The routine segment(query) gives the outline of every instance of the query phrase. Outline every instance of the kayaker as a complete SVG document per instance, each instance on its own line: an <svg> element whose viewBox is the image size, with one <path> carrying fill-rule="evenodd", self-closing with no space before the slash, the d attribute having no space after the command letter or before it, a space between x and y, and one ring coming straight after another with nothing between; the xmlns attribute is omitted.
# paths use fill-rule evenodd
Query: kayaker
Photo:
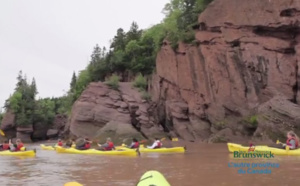
<svg viewBox="0 0 300 186"><path fill-rule="evenodd" d="M65 146L69 148L72 147L73 143L73 141L72 140L68 140L65 145Z"/></svg>
<svg viewBox="0 0 300 186"><path fill-rule="evenodd" d="M88 138L85 138L85 147L84 145L85 150L90 149L92 142L91 140L90 142Z"/></svg>
<svg viewBox="0 0 300 186"><path fill-rule="evenodd" d="M162 146L162 145L161 141L157 138L155 138L155 140L153 144L151 145L153 146L147 146L147 148L154 149L163 147Z"/></svg>
<svg viewBox="0 0 300 186"><path fill-rule="evenodd" d="M24 147L24 145L20 139L17 139L16 142L16 144L14 144L10 141L12 140L9 140L9 144L11 152L12 151L21 151L22 147Z"/></svg>
<svg viewBox="0 0 300 186"><path fill-rule="evenodd" d="M139 148L139 143L137 139L135 138L133 138L131 145L130 144L129 148L134 149Z"/></svg>
<svg viewBox="0 0 300 186"><path fill-rule="evenodd" d="M287 140L285 144L283 144L281 145L285 148L287 146L289 146L290 149L297 149L299 145L299 139L297 135L292 131L289 131L287 134Z"/></svg>
<svg viewBox="0 0 300 186"><path fill-rule="evenodd" d="M99 146L98 150L107 151L114 150L115 148L113 142L112 143L111 138L107 138L106 143L102 145L100 144L97 145Z"/></svg>
<svg viewBox="0 0 300 186"><path fill-rule="evenodd" d="M17 139L16 142L16 151L21 151L21 148L25 146L24 145L21 140L22 139Z"/></svg>
<svg viewBox="0 0 300 186"><path fill-rule="evenodd" d="M63 143L61 139L58 139L58 141L57 145L62 147L63 145Z"/></svg>
<svg viewBox="0 0 300 186"><path fill-rule="evenodd" d="M10 149L9 144L7 140L6 139L2 145L1 143L1 149L2 151L7 150L9 150Z"/></svg>
<svg viewBox="0 0 300 186"><path fill-rule="evenodd" d="M86 150L90 148L91 146L92 141L88 141L90 140L87 138L81 139L83 138L79 139L78 139L76 143L76 149L81 150Z"/></svg>

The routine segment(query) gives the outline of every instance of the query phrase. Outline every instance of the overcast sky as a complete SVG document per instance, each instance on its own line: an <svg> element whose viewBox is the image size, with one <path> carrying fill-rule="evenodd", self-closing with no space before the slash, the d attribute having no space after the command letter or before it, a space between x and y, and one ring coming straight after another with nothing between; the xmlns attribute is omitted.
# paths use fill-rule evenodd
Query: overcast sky
<svg viewBox="0 0 300 186"><path fill-rule="evenodd" d="M133 21L137 22L140 28L147 28L152 25L160 22L164 16L161 12L164 6L170 0L88 0L84 1L80 0L17 0L9 1L0 1L0 72L1 76L0 81L0 107L12 92L13 93L15 87L17 75L20 69L27 75L28 79L35 77L39 94L38 97L43 97L60 96L64 94L64 90L68 90L73 70L77 72L85 68L89 60L90 55L94 46L97 42L101 46L109 46L109 40L113 38L118 28L122 28L127 31Z"/></svg>

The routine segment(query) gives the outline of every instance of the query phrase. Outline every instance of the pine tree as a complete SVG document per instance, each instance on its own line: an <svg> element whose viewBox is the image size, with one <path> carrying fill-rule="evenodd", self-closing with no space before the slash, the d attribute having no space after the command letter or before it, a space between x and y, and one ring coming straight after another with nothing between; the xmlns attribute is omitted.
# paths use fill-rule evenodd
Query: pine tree
<svg viewBox="0 0 300 186"><path fill-rule="evenodd" d="M76 84L77 78L75 72L73 72L73 73L70 85L70 92L74 92Z"/></svg>

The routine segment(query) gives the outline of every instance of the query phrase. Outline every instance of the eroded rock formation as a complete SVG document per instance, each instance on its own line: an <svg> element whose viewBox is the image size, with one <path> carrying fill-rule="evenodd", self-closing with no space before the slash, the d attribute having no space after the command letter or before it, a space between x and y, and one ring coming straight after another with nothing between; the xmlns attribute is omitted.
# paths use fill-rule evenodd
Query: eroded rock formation
<svg viewBox="0 0 300 186"><path fill-rule="evenodd" d="M151 105L141 98L141 94L138 90L133 88L132 83L120 83L119 90L114 90L108 87L105 83L99 82L95 83L90 83L88 87L83 92L72 108L72 113L65 132L78 137L87 137L104 141L106 137L110 137L117 141L121 141L126 138L131 139L132 137L136 137L140 139L150 136L155 136L160 137L164 135L162 130L156 125L149 109L151 109Z"/></svg>

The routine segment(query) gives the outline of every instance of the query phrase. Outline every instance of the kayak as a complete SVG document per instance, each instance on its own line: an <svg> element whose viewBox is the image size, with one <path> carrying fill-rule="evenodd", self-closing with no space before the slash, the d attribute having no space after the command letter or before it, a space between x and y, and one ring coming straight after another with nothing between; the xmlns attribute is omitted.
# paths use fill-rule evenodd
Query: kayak
<svg viewBox="0 0 300 186"><path fill-rule="evenodd" d="M94 149L83 150L79 150L72 148L70 148L56 147L56 152L59 153L64 153L79 154L102 155L116 155L133 156L137 156L137 152L136 151L118 150L106 151L102 151Z"/></svg>
<svg viewBox="0 0 300 186"><path fill-rule="evenodd" d="M179 147L163 148L152 149L141 147L140 146L139 151L142 153L183 153L187 150L186 149L185 147ZM134 150L135 152L135 149L131 149L126 147L121 146L117 146L119 147L116 147L116 149L130 150Z"/></svg>
<svg viewBox="0 0 300 186"><path fill-rule="evenodd" d="M47 146L43 144L40 145L40 146L42 150L55 150L56 145L55 147L51 146Z"/></svg>
<svg viewBox="0 0 300 186"><path fill-rule="evenodd" d="M137 186L148 186L152 185L163 186L171 186L169 182L166 179L160 172L153 170L149 171L148 171L142 175L142 176L137 184Z"/></svg>
<svg viewBox="0 0 300 186"><path fill-rule="evenodd" d="M229 152L239 151L243 151L244 152L248 151L250 147L243 146L239 144L231 143L227 143L227 145ZM255 146L255 150L257 150L262 149L266 147L271 148L265 145L258 145L260 146Z"/></svg>
<svg viewBox="0 0 300 186"><path fill-rule="evenodd" d="M9 150L4 150L6 151L0 151L0 155L7 156L35 156L36 153L35 150L20 151L14 152L13 152Z"/></svg>
<svg viewBox="0 0 300 186"><path fill-rule="evenodd" d="M300 148L298 149L292 150L286 149L282 149L273 147L265 146L255 146L255 149L253 149L257 152L270 152L275 155L291 155L300 156ZM227 143L228 148L229 152L239 151L244 152L248 152L248 151L250 147L246 146L243 146L239 144L231 143Z"/></svg>
<svg viewBox="0 0 300 186"><path fill-rule="evenodd" d="M83 186L83 185L77 182L67 182L69 183L65 183L64 186Z"/></svg>

